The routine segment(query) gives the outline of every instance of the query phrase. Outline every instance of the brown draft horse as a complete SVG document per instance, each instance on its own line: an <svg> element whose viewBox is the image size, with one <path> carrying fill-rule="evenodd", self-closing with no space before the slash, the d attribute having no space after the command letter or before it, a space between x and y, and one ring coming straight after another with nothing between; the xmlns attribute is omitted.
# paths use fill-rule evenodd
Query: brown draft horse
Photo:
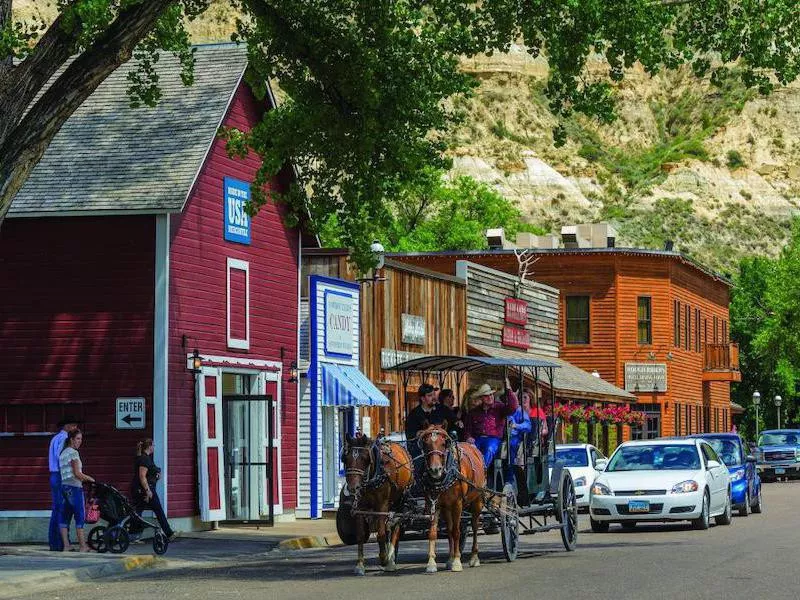
<svg viewBox="0 0 800 600"><path fill-rule="evenodd" d="M429 558L426 568L427 573L437 573L435 550L440 511L444 516L448 531L449 557L446 567L453 571L462 571L460 543L462 511L467 508L472 516L473 543L469 567L479 567L477 535L480 515L484 505L484 498L480 489L486 486L486 475L481 454L473 444L457 443L447 434L446 423L442 426L432 425L419 432L418 439L425 457L425 470L422 483L425 490L429 511L435 505L429 535Z"/></svg>
<svg viewBox="0 0 800 600"><path fill-rule="evenodd" d="M347 490L354 498L353 510L359 510L386 513L400 505L403 497L413 482L413 470L411 457L408 452L401 444L380 440L374 441L366 436L352 437L348 435L342 453L342 460L344 464ZM377 522L377 534L380 564L388 571L396 570L395 551L400 535L400 524L393 525L390 539L387 547L388 516L380 516L375 518ZM358 557L355 571L357 575L365 575L363 540L368 537L367 520L359 515L354 515L358 542Z"/></svg>

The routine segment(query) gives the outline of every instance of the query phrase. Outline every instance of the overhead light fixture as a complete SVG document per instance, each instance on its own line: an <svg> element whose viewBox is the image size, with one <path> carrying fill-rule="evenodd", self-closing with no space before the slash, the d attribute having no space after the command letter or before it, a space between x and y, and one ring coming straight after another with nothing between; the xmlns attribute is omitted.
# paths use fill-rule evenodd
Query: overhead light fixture
<svg viewBox="0 0 800 600"><path fill-rule="evenodd" d="M201 357L197 348L195 348L192 355L191 360L191 367L190 371L194 374L199 374L202 369L202 365L203 357Z"/></svg>

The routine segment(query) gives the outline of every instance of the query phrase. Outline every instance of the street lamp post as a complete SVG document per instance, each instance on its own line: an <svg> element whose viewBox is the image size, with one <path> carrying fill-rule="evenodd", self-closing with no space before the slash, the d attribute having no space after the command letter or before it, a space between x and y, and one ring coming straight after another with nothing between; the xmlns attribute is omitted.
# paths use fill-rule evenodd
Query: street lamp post
<svg viewBox="0 0 800 600"><path fill-rule="evenodd" d="M756 391L753 393L752 400L753 404L756 410L756 440L758 439L759 431L759 406L761 397L760 392Z"/></svg>
<svg viewBox="0 0 800 600"><path fill-rule="evenodd" d="M774 397L774 403L777 409L778 430L779 429L781 428L781 410L782 398L779 394Z"/></svg>

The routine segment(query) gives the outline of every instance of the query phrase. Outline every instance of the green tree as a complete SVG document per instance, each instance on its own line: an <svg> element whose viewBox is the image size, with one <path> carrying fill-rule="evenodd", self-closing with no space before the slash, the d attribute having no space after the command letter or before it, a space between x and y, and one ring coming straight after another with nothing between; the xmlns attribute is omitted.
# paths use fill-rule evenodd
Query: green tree
<svg viewBox="0 0 800 600"><path fill-rule="evenodd" d="M800 70L800 18L795 0L392 0L230 0L243 11L238 37L248 43L250 62L249 82L262 94L267 80L276 77L289 98L250 133L227 132L233 154L251 146L264 160L256 183L264 183L292 160L302 177L285 197L297 217L308 214L313 225L325 223L334 213L361 266L371 262L363 243L386 218L398 190L416 180L425 166L448 167L440 134L460 116L447 99L470 93L476 81L459 70L460 57L508 50L510 44L521 40L533 55L545 54L551 72L546 90L553 112L562 117L576 110L609 122L614 116L614 86L637 60L648 73L690 62L696 74L722 80L729 64L737 61L744 84L768 94L774 84L794 81ZM11 22L11 0L0 0L0 219L4 218L12 199L64 121L101 81L138 48L145 54L140 77L133 81L133 96L148 104L158 98L152 68L158 45L180 53L191 63L180 18L203 10L208 0L56 0L61 15L41 34ZM601 54L609 61L606 71L587 70L587 59ZM72 55L78 55L51 87L46 84ZM268 200L256 191L252 211ZM557 142L566 134L557 128Z"/></svg>
<svg viewBox="0 0 800 600"><path fill-rule="evenodd" d="M748 409L748 429L754 429L751 394L757 389L762 395L762 414L767 424L777 424L777 413L773 403L774 396L778 394L784 398L783 413L788 416L783 422L798 417L797 388L800 378L800 288L797 284L800 280L800 219L794 221L791 239L777 259L751 258L742 261L731 304L731 331L733 339L740 344L742 380L736 387L734 394L735 399Z"/></svg>
<svg viewBox="0 0 800 600"><path fill-rule="evenodd" d="M393 203L393 214L387 214L384 221L373 229L375 237L390 251L429 251L482 249L487 247L485 233L488 228L503 227L510 238L522 230L543 233L541 229L523 223L521 213L516 205L486 185L465 176L459 177L452 181L445 180L443 172L428 168L423 170L418 180L399 191ZM336 217L328 220L320 233L324 244L334 246L342 244L346 236Z"/></svg>

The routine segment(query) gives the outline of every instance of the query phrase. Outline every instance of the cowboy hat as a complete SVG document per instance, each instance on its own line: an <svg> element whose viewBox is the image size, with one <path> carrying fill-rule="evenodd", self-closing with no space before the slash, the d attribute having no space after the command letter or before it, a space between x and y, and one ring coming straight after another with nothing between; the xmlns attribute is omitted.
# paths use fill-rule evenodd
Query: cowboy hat
<svg viewBox="0 0 800 600"><path fill-rule="evenodd" d="M494 395L495 391L488 383L483 383L471 396L472 399L489 395Z"/></svg>

